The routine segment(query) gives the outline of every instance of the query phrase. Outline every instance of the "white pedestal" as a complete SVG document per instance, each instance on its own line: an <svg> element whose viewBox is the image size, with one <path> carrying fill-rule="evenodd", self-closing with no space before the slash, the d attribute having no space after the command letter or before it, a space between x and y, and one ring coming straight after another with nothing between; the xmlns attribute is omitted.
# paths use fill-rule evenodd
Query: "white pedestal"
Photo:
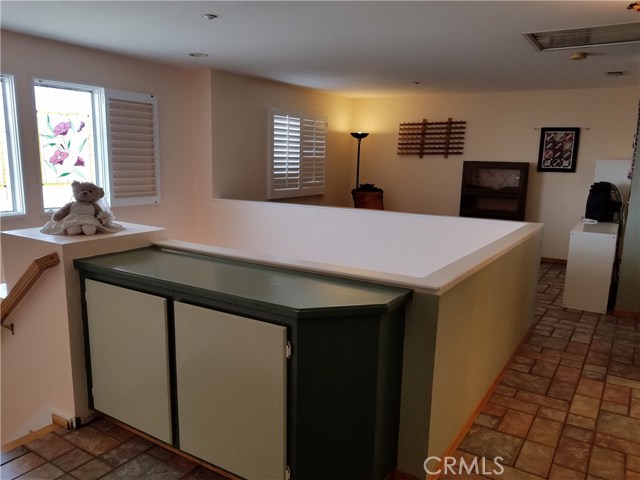
<svg viewBox="0 0 640 480"><path fill-rule="evenodd" d="M565 282L563 307L599 313L606 313L615 259L618 229L618 224L604 222L592 225L579 223L572 229L570 240Z"/></svg>

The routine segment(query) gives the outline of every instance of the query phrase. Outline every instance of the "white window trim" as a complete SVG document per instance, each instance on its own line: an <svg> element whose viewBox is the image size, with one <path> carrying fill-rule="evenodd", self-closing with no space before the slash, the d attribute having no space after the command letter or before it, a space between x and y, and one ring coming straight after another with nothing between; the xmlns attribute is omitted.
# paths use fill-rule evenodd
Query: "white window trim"
<svg viewBox="0 0 640 480"><path fill-rule="evenodd" d="M90 92L92 93L92 112L94 124L94 150L96 157L95 161L96 183L105 190L105 198L110 200L110 193L109 189L110 177L107 162L103 161L98 161L98 156L107 160L107 143L104 133L106 129L104 90L102 86L89 85L71 82L66 82L37 78L33 78L33 86L40 86ZM56 208L44 208L45 213L50 213L56 210Z"/></svg>
<svg viewBox="0 0 640 480"><path fill-rule="evenodd" d="M268 123L269 127L268 140L268 171L267 175L268 181L268 190L267 199L273 199L290 198L307 196L320 195L325 194L326 178L326 145L324 153L322 157L323 181L320 185L307 186L303 183L302 172L305 167L305 163L312 161L314 157L305 157L302 146L304 139L303 126L305 121L324 122L324 142L326 144L327 134L327 116L316 113L303 113L288 111L283 109L271 108L268 113ZM301 130L300 137L301 148L300 157L300 178L297 186L286 188L277 188L275 184L274 171L275 154L274 137L274 121L276 116L287 117L291 117L300 120L300 126Z"/></svg>
<svg viewBox="0 0 640 480"><path fill-rule="evenodd" d="M20 143L15 88L14 76L9 74L1 74L1 87L3 91L5 106L4 114L7 133L8 164L9 170L8 174L11 184L11 189L13 205L13 211L1 212L2 218L11 217L22 216L26 214L26 206L25 202Z"/></svg>
<svg viewBox="0 0 640 480"><path fill-rule="evenodd" d="M93 101L94 141L96 181L105 191L105 197L111 207L146 205L160 203L160 173L157 96L153 95L109 89L96 85L89 85L72 82L64 82L38 78L33 78L33 85L84 91L91 91ZM115 198L111 142L111 135L109 112L109 99L151 104L153 108L154 149L154 169L155 195L145 196L136 196ZM56 209L45 209L46 214Z"/></svg>

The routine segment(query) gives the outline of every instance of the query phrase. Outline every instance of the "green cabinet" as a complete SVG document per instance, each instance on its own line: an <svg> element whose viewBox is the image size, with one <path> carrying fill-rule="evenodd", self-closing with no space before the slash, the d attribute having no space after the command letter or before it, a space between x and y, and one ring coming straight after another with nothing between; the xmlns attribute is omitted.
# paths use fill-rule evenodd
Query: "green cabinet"
<svg viewBox="0 0 640 480"><path fill-rule="evenodd" d="M81 288L89 294L83 303L91 407L119 419L213 465L249 480L291 479L296 480L383 480L396 465L404 327L404 305L411 299L411 290L254 264L246 262L151 247L74 261L80 272ZM96 393L95 384L108 362L95 363L94 356L111 348L118 339L117 330L132 325L154 338L161 332L166 332L164 360L153 359L159 367L156 377L167 378L167 392L142 393L126 381L113 390L132 403L140 402L163 412L168 409L170 419L162 432L152 432L147 424L116 410L108 410ZM112 308L110 301L97 308L92 305L94 287L122 289L123 306L117 308L118 324L110 336L95 335L96 310ZM131 375L148 376L146 359L132 359L126 363ZM146 352L147 337L134 332L128 341ZM146 307L137 297L155 299L153 308ZM109 314L99 323L109 323ZM123 301L130 293L135 299ZM117 375L109 381L118 384Z"/></svg>

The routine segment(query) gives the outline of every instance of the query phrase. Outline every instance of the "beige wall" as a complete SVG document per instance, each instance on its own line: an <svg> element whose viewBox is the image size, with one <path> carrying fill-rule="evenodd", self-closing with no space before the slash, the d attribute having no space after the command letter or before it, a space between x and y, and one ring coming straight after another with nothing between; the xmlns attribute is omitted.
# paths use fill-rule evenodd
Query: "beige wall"
<svg viewBox="0 0 640 480"><path fill-rule="evenodd" d="M116 208L114 212L118 220L166 227L172 237L189 238L193 227L193 192L201 179L194 171L194 167L210 163L210 95L210 72L175 68L122 56L50 41L2 30L1 45L2 73L15 75L24 174L27 202L27 216L2 220L2 230L42 226L48 218L42 211L39 164L32 84L32 78L40 78L97 85L123 90L155 94L158 98L162 200L159 205Z"/></svg>
<svg viewBox="0 0 640 480"><path fill-rule="evenodd" d="M266 199L267 128L266 113L271 106L321 112L329 115L328 192L324 197L311 197L287 200L291 202L338 206L351 206L350 191L354 184L356 143L348 133L353 130L369 131L371 135L362 141L360 181L383 187L386 209L406 212L458 216L462 163L466 160L530 162L530 173L526 220L546 224L542 255L566 260L570 230L583 216L588 191L593 179L596 159L610 158L621 159L630 158L635 122L637 91L631 87L567 91L521 92L479 94L427 95L385 98L349 99L273 82L213 71L212 85L213 145L213 179L214 197L253 200ZM468 122L464 154L447 158L440 156L397 156L398 123L426 119L445 120L449 117ZM536 169L541 127L581 127L581 134L576 173L538 173Z"/></svg>
<svg viewBox="0 0 640 480"><path fill-rule="evenodd" d="M463 160L530 162L529 192L525 220L545 223L545 234L542 255L546 257L566 259L570 231L584 213L587 194L593 179L596 158L630 158L635 125L638 91L634 88L611 88L568 91L524 92L477 94L434 95L355 100L353 124L371 135L363 141L361 181L374 183L384 189L385 209L444 215L458 215L462 164ZM435 122L449 118L467 121L464 154L447 158L440 156L397 156L398 123L427 119ZM536 168L541 127L581 127L581 133L576 173L537 173Z"/></svg>
<svg viewBox="0 0 640 480"><path fill-rule="evenodd" d="M355 157L351 158L349 148L353 139L349 134L352 101L347 98L289 85L221 72L214 71L212 75L212 102L213 124L212 129L214 185L214 195L219 198L228 198L248 200L267 200L268 152L268 113L271 108L276 108L301 112L320 113L328 116L327 163L327 186L325 195L291 199L290 202L324 205L347 206L350 196L349 169Z"/></svg>

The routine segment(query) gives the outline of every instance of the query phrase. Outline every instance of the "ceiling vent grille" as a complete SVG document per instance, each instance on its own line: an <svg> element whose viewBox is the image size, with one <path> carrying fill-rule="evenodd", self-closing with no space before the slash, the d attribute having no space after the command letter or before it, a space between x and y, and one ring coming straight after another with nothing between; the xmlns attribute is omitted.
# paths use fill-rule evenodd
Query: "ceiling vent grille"
<svg viewBox="0 0 640 480"><path fill-rule="evenodd" d="M640 23L630 23L628 24L623 24L563 30L524 34L525 38L531 42L538 51L588 47L617 44L640 42Z"/></svg>

